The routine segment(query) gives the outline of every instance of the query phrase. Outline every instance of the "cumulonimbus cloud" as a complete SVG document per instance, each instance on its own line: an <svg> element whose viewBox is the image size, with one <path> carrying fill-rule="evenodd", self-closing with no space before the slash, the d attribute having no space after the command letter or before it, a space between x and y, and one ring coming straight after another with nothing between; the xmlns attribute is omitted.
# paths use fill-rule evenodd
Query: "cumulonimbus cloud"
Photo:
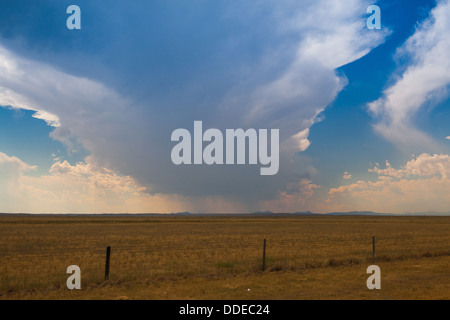
<svg viewBox="0 0 450 320"><path fill-rule="evenodd" d="M277 2L264 0L249 4L234 3L235 11L231 10L231 20L235 19L232 11L243 17L250 12L253 16L252 23L266 24L270 21L270 32L264 37L260 52L251 52L253 61L251 65L242 65L239 58L233 66L233 55L226 55L214 62L223 64L222 69L213 67L183 86L196 89L189 92L162 92L164 99L127 95L125 90L116 91L99 81L69 74L47 64L20 57L4 47L0 48L0 104L36 111L35 117L42 119L55 128L52 137L68 144L71 139L78 140L91 154L91 159L101 167L108 168L132 177L150 193L191 197L216 196L253 206L259 201L275 198L291 186L305 180L309 175L294 158L296 153L306 150L311 143L308 139L309 129L317 120L317 116L331 103L346 84L346 79L335 70L362 57L384 41L387 33L369 30L365 27L366 11L369 0L318 0ZM175 167L170 160L170 132L180 127L191 129L194 120L204 120L205 126L222 129L233 128L280 128L282 146L280 174L262 181L255 167ZM153 43L141 47L143 60L136 61L135 72L129 82L148 79L151 84L158 82L158 74L139 74L140 66L146 63L146 51L158 45ZM228 75L230 83L214 92L199 89L221 78L223 65L235 67ZM222 47L238 56L242 54L238 39L246 36L241 33L224 37ZM163 76L178 78L176 68ZM145 15L135 17L147 21ZM191 68L202 67L201 62ZM255 16L255 11L266 13Z"/></svg>

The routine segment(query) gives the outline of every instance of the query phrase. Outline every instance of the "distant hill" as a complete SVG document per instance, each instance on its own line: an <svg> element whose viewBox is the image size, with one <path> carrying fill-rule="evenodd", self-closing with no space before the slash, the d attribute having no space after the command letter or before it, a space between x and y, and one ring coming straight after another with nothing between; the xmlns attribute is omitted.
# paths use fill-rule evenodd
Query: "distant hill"
<svg viewBox="0 0 450 320"><path fill-rule="evenodd" d="M311 211L306 211L308 212L296 212L293 214L298 215L318 215L320 214L309 212Z"/></svg>
<svg viewBox="0 0 450 320"><path fill-rule="evenodd" d="M309 211L305 212L296 212L292 213L280 212L278 213L270 211L258 211L251 213L226 213L216 214L184 212L171 213L168 215L185 216L256 216L306 216L429 216L450 216L450 212L435 212L431 211L427 212L410 212L397 214L391 213L378 213L370 211L361 211L339 212L333 212L321 214L322 213L314 213ZM155 216L166 215L168 214L153 213L131 214L111 214L107 213L101 214L78 214L75 213L71 214L51 214L52 216L65 215L63 216L71 215L90 216L88 215L97 216L105 215L103 216ZM30 215L34 216L40 214L18 213L0 213L0 216L16 216L21 215L26 216Z"/></svg>
<svg viewBox="0 0 450 320"><path fill-rule="evenodd" d="M336 216L345 215L366 216L383 215L394 215L390 213L377 213L369 211L353 211L351 212L333 212L325 214L327 215L332 215Z"/></svg>
<svg viewBox="0 0 450 320"><path fill-rule="evenodd" d="M274 212L270 211L264 211L262 212L258 211L253 213L254 214L274 214Z"/></svg>

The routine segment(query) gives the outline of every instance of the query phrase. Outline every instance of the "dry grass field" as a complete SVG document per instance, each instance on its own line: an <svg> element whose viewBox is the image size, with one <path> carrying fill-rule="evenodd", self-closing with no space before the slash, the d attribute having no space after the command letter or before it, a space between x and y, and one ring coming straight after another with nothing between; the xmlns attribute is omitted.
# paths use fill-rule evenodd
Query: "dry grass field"
<svg viewBox="0 0 450 320"><path fill-rule="evenodd" d="M256 217L196 216L0 216L0 299L246 299L450 299L450 217L386 217L312 216ZM372 236L376 238L376 264L382 268L382 290L369 291L366 286L366 268L372 264ZM82 290L70 292L66 287L68 265L77 265L81 267ZM104 281L106 246L111 246L110 280ZM267 239L266 269L262 272L263 239Z"/></svg>

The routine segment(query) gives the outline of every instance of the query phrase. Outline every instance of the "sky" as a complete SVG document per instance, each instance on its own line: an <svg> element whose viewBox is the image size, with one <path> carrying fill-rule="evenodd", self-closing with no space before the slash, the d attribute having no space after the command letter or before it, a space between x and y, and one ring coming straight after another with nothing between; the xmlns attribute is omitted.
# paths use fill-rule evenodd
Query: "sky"
<svg viewBox="0 0 450 320"><path fill-rule="evenodd" d="M27 0L23 1L0 1L0 213L170 213L174 212L243 213L259 211L302 212L372 211L383 213L426 212L450 212L450 57L450 2L445 0L394 0L390 1L358 0L259 0L255 1L211 0L94 1L82 0ZM170 154L177 143L171 140L172 133L180 127L194 133L194 121L202 121L204 129L260 129L279 130L279 170L276 175L260 176L260 165L174 165ZM367 7L377 5L381 10L381 29L369 29ZM72 16L66 10L71 4L80 7L81 29L69 29L66 22Z"/></svg>

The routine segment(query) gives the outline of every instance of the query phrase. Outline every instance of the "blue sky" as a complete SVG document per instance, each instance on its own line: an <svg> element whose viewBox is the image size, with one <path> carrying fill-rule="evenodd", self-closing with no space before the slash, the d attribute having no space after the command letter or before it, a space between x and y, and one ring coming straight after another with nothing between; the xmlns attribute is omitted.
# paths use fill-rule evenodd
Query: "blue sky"
<svg viewBox="0 0 450 320"><path fill-rule="evenodd" d="M394 164L399 166L405 163L413 152L408 153L403 152L382 137L376 134L371 126L373 119L367 111L367 103L377 99L388 84L398 67L394 57L396 50L414 32L416 24L427 18L429 11L434 5L433 1L386 1L377 3L383 8L382 15L383 27L387 27L393 31L383 44L361 59L339 69L349 78L349 84L340 94L330 107L324 111L323 115L326 120L312 127L310 137L314 144L304 153L319 160L316 166L320 172L326 173L320 180L321 184L329 183L331 176L335 185L342 179L342 171L353 170L363 177L368 175L366 170L376 162L382 163L388 159ZM419 120L424 130L431 133L439 140L444 136L450 113L448 100L442 102ZM448 149L434 151L437 152L448 151Z"/></svg>
<svg viewBox="0 0 450 320"><path fill-rule="evenodd" d="M450 45L445 34L450 6L449 1L380 1L382 30L366 29L366 8L376 2L362 0L340 1L207 1L78 1L27 1L0 3L0 168L1 212L169 212L184 211L207 212L250 212L260 210L283 212L311 211L318 212L368 210L381 212L450 211L448 174L450 170L449 89L450 60L443 53ZM280 130L280 172L275 176L261 177L256 166L174 166L170 160L171 134L177 127L192 130L194 120L200 120L209 128L267 128ZM71 3L81 7L82 30L68 30L66 9Z"/></svg>

